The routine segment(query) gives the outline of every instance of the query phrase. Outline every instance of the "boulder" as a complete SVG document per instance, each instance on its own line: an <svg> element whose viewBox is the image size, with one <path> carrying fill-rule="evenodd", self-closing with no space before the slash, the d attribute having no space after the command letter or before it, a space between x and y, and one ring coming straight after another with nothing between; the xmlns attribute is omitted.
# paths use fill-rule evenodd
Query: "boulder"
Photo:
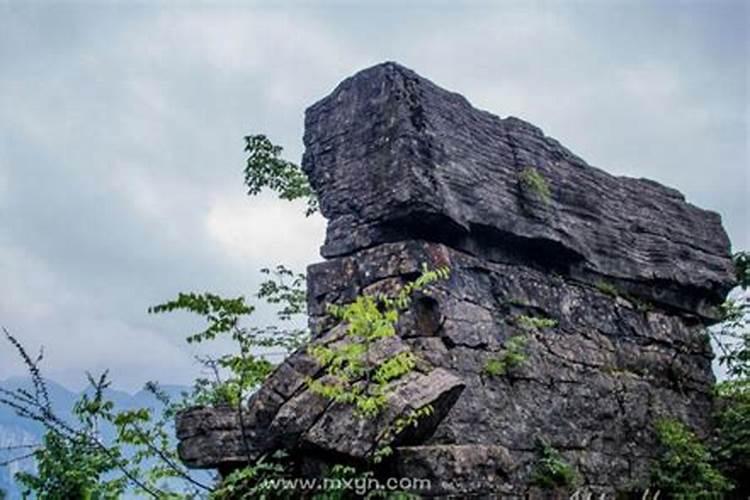
<svg viewBox="0 0 750 500"><path fill-rule="evenodd" d="M181 459L189 466L228 469L279 449L290 453L299 473L318 474L334 463L362 463L385 445L396 451L378 467L378 473L426 480L429 485L415 492L434 497L534 497L540 442L556 449L576 473L581 491L599 495L627 492L647 483L651 462L658 452L653 423L664 417L679 418L703 437L711 432L712 390L711 349L705 328L717 319L717 307L734 284L729 242L718 215L689 204L678 191L648 180L617 177L591 166L536 127L515 117L501 118L472 107L464 97L445 90L396 63L384 63L354 75L306 112L303 165L329 224L321 262L308 267L308 311L313 345L347 342L346 327L326 315L328 304L344 304L363 294L395 289L418 275L423 266L449 266L452 275L420 293L398 323L397 336L376 344L373 355L382 361L407 350L418 358L417 370L392 383L386 407L376 419L364 419L349 405L331 402L311 391L307 382L328 376L303 347L282 363L239 414L238 410L195 408L180 414L177 423ZM400 433L388 432L397 420L426 405L433 406L433 414ZM520 359L505 363L515 341Z"/></svg>

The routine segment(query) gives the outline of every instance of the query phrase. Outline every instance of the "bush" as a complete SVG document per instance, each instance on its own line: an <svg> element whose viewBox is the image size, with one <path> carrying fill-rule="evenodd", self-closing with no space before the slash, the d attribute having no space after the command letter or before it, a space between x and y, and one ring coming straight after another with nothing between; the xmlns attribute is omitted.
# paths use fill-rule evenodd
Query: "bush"
<svg viewBox="0 0 750 500"><path fill-rule="evenodd" d="M731 489L731 484L723 474L712 464L711 455L694 433L681 422L674 419L661 419L655 425L661 453L652 470L652 486L671 497L696 499L718 498Z"/></svg>
<svg viewBox="0 0 750 500"><path fill-rule="evenodd" d="M538 460L531 476L531 484L546 489L572 488L578 483L580 478L575 470L564 458L559 451L544 441L540 440L537 443Z"/></svg>

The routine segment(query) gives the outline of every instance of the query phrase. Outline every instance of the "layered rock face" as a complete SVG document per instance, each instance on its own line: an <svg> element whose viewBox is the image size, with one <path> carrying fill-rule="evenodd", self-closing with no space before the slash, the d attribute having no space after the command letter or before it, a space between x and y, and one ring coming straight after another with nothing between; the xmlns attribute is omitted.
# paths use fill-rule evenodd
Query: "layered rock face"
<svg viewBox="0 0 750 500"><path fill-rule="evenodd" d="M451 267L451 276L420 295L400 321L397 336L377 345L373 357L382 361L408 349L419 358L416 370L394 383L386 409L376 419L363 419L345 404L334 404L309 390L305 380L327 376L304 348L285 361L248 403L241 432L237 412L200 407L183 413L178 420L181 458L190 466L228 469L275 449L289 450L300 474L319 474L326 464L363 461L379 446L390 444L396 451L380 465L379 474L431 479L430 489L416 492L424 496L510 496L527 494L539 458L535 445L542 440L558 450L577 471L581 487L596 493L626 492L646 483L656 450L654 422L663 417L679 418L700 434L710 433L712 354L704 328L716 318L716 309L734 282L728 242L718 215L688 204L680 193L648 180L614 177L587 164L534 126L515 118L502 119L472 107L462 96L446 91L398 64L384 63L349 78L307 111L303 167L319 197L322 214L330 221L322 254L328 260L308 268L308 302L313 343L328 344L345 341L345 327L326 317L326 304L348 302L360 294L393 289L418 275L422 264ZM510 337L525 338L524 361L500 373L487 368L506 351ZM400 417L428 404L434 408L432 415L394 435L384 432Z"/></svg>

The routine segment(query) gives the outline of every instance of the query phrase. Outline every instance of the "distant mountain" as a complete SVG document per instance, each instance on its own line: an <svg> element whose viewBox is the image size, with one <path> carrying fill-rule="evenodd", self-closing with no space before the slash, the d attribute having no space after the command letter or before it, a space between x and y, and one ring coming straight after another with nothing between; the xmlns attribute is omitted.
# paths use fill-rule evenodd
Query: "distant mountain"
<svg viewBox="0 0 750 500"><path fill-rule="evenodd" d="M0 403L0 462L4 462L13 457L26 454L30 451L22 447L40 443L45 429L41 424L20 417L10 408ZM142 390L132 395L123 391L113 390L107 390L107 397L114 401L117 409L127 409L141 407L161 408L152 394ZM71 391L52 381L48 381L47 385L54 411L59 415L64 416L69 415L74 404L82 394ZM14 475L21 470L33 470L34 465L33 460L29 458L0 468L0 490L6 490L8 500L14 500L20 498L18 490L13 479ZM0 387L7 390L12 390L17 388L32 389L33 385L29 377L15 377L0 382ZM176 399L187 387L168 385L161 388ZM109 438L107 429L103 429L104 437ZM9 451L9 447L17 447Z"/></svg>

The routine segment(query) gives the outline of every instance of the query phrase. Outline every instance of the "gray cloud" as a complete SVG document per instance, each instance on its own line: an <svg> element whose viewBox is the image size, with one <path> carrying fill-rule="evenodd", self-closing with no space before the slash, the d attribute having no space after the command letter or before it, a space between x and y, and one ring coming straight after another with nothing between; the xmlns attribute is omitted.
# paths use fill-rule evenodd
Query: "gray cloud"
<svg viewBox="0 0 750 500"><path fill-rule="evenodd" d="M747 8L745 2L568 2L484 4L472 2L384 8L382 3L355 8L341 4L289 4L285 7L139 5L5 4L0 7L0 302L0 320L31 346L46 345L49 374L65 383L76 386L84 370L111 367L120 385L131 388L150 378L186 383L195 374L190 350L179 335L196 324L184 318L155 318L144 314L147 307L185 290L212 290L232 294L251 294L260 279L256 269L284 260L300 268L316 259L325 223L319 218L304 219L300 208L265 196L254 200L244 196L241 181L243 133L262 130L286 147L290 158L300 158L303 110L356 70L384 60L396 60L469 97L475 105L503 115L514 114L536 123L593 164L618 174L649 177L681 189L692 203L721 212L736 248L749 248L748 211L749 180L747 87L748 57ZM20 373L12 352L0 348L0 378ZM257 322L270 321L270 311L261 311Z"/></svg>

